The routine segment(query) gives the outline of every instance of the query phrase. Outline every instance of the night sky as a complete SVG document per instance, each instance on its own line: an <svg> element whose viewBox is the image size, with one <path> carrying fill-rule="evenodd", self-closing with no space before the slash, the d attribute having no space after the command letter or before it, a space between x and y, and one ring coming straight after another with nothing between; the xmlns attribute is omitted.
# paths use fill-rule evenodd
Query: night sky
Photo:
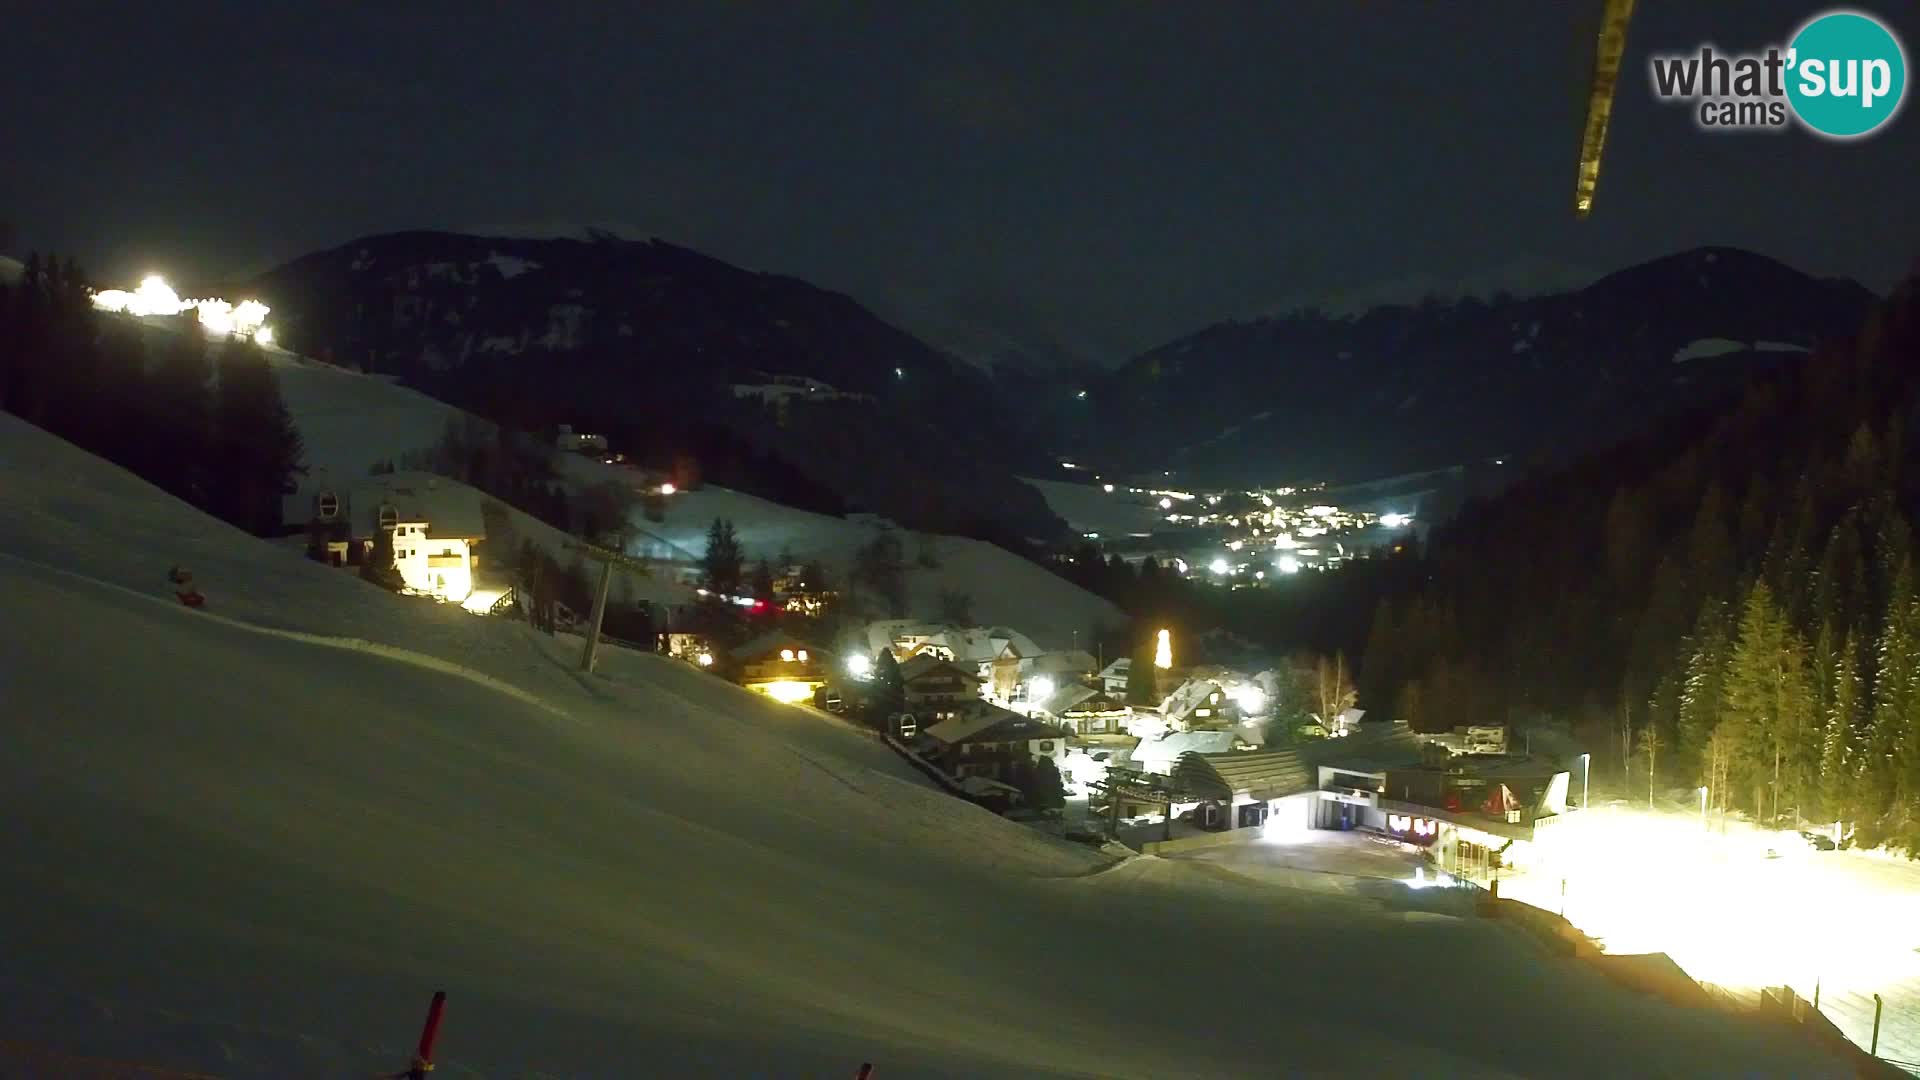
<svg viewBox="0 0 1920 1080"><path fill-rule="evenodd" d="M1804 268L1886 289L1920 253L1920 115L1911 107L1871 141L1838 146L1801 134L1704 136L1681 108L1655 106L1645 77L1647 52L1692 50L1704 41L1742 50L1780 41L1824 4L1759 0L1642 3L1634 27L1594 218L1576 223L1570 207L1598 0L1189 3L718 2L529 4L521 18L468 15L485 5L254 3L7 4L0 67L7 103L0 125L0 216L14 225L14 249L55 248L118 280L158 268L187 283L236 278L363 234L411 228L570 222L610 223L848 292L938 344L971 349L1002 335L1110 363L1223 318L1252 316L1293 298L1407 277L1479 274L1522 258L1604 271L1705 242L1749 247ZM1920 51L1920 17L1906 1L1866 4Z"/></svg>

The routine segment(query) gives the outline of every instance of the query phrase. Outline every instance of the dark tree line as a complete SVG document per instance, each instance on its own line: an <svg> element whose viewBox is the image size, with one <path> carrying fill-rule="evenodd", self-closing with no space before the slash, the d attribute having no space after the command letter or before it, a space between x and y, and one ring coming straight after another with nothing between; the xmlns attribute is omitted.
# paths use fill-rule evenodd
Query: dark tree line
<svg viewBox="0 0 1920 1080"><path fill-rule="evenodd" d="M1475 506L1434 535L1415 582L1379 603L1361 662L1361 703L1431 730L1489 720L1571 719L1636 785L1709 786L1715 804L1763 816L1857 823L1863 841L1887 838L1920 851L1920 605L1915 585L1920 479L1912 438L1920 426L1920 279L1909 279L1848 340L1824 343L1796 368L1753 384L1729 410L1684 417L1638 440Z"/></svg>
<svg viewBox="0 0 1920 1080"><path fill-rule="evenodd" d="M139 323L94 310L85 278L72 261L61 263L30 255L20 281L0 287L0 408L141 476L167 492L258 536L282 532L281 501L304 472L302 444L264 353L250 339L234 338L212 348L193 313L183 314L155 351Z"/></svg>

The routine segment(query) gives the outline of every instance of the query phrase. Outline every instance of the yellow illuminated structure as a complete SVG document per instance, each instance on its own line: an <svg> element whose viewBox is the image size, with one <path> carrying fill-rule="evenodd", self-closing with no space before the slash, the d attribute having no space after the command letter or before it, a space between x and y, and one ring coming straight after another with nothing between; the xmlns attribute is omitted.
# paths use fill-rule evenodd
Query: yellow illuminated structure
<svg viewBox="0 0 1920 1080"><path fill-rule="evenodd" d="M754 689L778 701L790 704L799 703L811 699L819 684L792 680L777 680L756 685Z"/></svg>
<svg viewBox="0 0 1920 1080"><path fill-rule="evenodd" d="M1162 629L1158 631L1154 664L1158 669L1169 670L1172 665L1172 655L1170 637L1170 631Z"/></svg>
<svg viewBox="0 0 1920 1080"><path fill-rule="evenodd" d="M1586 218L1591 212L1628 29L1636 0L1606 0L1596 51L1578 173L1575 208L1577 217Z"/></svg>
<svg viewBox="0 0 1920 1080"><path fill-rule="evenodd" d="M832 658L811 645L800 641L780 631L774 631L744 645L732 654L739 667L739 682L746 688L787 704L801 703L811 700L816 691L827 685Z"/></svg>

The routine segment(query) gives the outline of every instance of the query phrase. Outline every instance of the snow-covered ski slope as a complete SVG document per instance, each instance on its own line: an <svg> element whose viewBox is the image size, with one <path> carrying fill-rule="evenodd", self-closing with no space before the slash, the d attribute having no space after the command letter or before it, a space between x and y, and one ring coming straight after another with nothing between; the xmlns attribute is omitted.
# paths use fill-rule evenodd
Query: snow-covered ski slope
<svg viewBox="0 0 1920 1080"><path fill-rule="evenodd" d="M969 597L975 623L1012 626L1053 650L1087 646L1094 626L1123 626L1127 616L1110 603L991 543L937 535L930 539L940 565L920 566L921 534L905 533L908 616L935 620L943 614L942 593L961 593ZM377 377L357 374L276 351L270 354L290 410L305 442L309 465L338 477L363 477L373 463L398 459L437 440L449 419L461 413L453 406ZM818 559L838 583L845 583L854 551L871 538L873 529L845 519L812 513L723 488L711 487L670 497L665 522L637 521L639 526L697 556L704 552L707 529L716 516L732 519L750 558L776 560L786 551L803 560ZM633 482L636 474L570 456L568 474L579 480Z"/></svg>
<svg viewBox="0 0 1920 1080"><path fill-rule="evenodd" d="M1321 1074L1560 1076L1838 1075L1837 1064L1743 1023L1627 995L1570 961L1551 959L1504 926L1354 898L1273 889L1194 864L1144 857L1117 866L934 791L882 746L820 714L772 704L671 661L611 649L594 677L571 671L578 642L392 595L205 518L136 479L7 416L0 422L0 867L0 1039L236 1077L352 1076L399 1068L432 990L451 994L437 1076L844 1076L871 1060L879 1078L1018 1076L1171 1078ZM204 612L178 606L164 579L173 563L190 567L209 600Z"/></svg>

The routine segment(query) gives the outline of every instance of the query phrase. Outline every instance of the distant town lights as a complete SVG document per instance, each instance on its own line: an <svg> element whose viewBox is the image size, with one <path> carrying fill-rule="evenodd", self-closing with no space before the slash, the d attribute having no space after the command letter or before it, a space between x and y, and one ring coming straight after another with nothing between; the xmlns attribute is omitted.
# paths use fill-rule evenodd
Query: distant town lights
<svg viewBox="0 0 1920 1080"><path fill-rule="evenodd" d="M1171 499L1167 497L1160 498L1159 504L1160 508L1164 510L1171 509L1173 504Z"/></svg>
<svg viewBox="0 0 1920 1080"><path fill-rule="evenodd" d="M1215 558L1211 563L1209 568L1213 574L1220 575L1225 575L1230 569L1228 562L1225 558Z"/></svg>
<svg viewBox="0 0 1920 1080"><path fill-rule="evenodd" d="M1282 573L1295 574L1299 572L1301 568L1300 560L1292 556L1283 556L1277 561L1276 566Z"/></svg>
<svg viewBox="0 0 1920 1080"><path fill-rule="evenodd" d="M660 486L660 493L663 495L670 495L675 494L677 490L676 485L670 482L663 482Z"/></svg>
<svg viewBox="0 0 1920 1080"><path fill-rule="evenodd" d="M1111 493L1115 491L1115 487L1112 483L1103 484L1103 489L1105 493Z"/></svg>
<svg viewBox="0 0 1920 1080"><path fill-rule="evenodd" d="M1413 519L1412 515L1400 513L1386 513L1379 518L1380 524L1388 528L1398 528L1403 527L1410 523Z"/></svg>

